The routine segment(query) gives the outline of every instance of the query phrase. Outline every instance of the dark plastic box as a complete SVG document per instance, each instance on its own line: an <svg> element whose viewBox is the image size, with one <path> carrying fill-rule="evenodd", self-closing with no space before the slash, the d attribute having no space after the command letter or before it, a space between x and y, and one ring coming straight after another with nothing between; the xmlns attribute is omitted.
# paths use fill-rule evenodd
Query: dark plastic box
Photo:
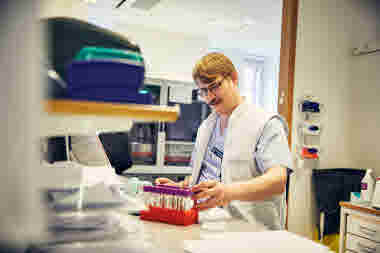
<svg viewBox="0 0 380 253"><path fill-rule="evenodd" d="M119 88L127 87L132 90L136 91L143 85L145 69L143 65L137 62L132 63L121 62L112 60L102 61L97 60L95 61L74 61L68 65L67 70L68 85L70 89L90 87L103 87L108 88L112 87Z"/></svg>

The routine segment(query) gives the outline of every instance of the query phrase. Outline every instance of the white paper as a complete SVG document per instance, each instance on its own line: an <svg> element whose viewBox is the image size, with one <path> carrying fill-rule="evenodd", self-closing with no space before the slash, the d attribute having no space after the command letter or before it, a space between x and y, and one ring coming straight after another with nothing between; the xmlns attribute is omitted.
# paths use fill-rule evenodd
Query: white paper
<svg viewBox="0 0 380 253"><path fill-rule="evenodd" d="M118 193L112 192L111 188L103 183L99 183L99 184L88 187L85 188L83 194L83 206L85 207L89 205L98 205L100 206L104 204L104 206L112 205L117 204L124 204L125 200L122 199ZM78 193L71 196L67 197L58 203L57 202L57 207L69 205L67 206L76 206L80 196Z"/></svg>
<svg viewBox="0 0 380 253"><path fill-rule="evenodd" d="M120 184L120 181L119 181L117 176L116 176L113 168L108 166L83 166L83 174L82 183L86 186L90 186L98 184L103 182L107 185L118 184Z"/></svg>
<svg viewBox="0 0 380 253"><path fill-rule="evenodd" d="M184 251L192 253L208 253L212 252L225 253L237 252L241 253L264 252L268 253L291 252L325 253L330 252L327 247L287 231L266 231L264 232L230 232L224 233L217 238L204 240L188 240L184 241Z"/></svg>
<svg viewBox="0 0 380 253"><path fill-rule="evenodd" d="M69 189L75 187L79 187L81 181L83 169L82 171L83 166L75 162L67 161L57 162L51 164L44 162L42 162L40 169L44 177L42 181L41 179L40 186L43 189Z"/></svg>

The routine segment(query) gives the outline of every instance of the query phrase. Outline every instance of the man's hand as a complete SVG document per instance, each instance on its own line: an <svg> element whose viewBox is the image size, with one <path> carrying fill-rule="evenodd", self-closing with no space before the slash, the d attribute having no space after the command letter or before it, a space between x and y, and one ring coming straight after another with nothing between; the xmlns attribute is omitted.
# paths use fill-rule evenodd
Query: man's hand
<svg viewBox="0 0 380 253"><path fill-rule="evenodd" d="M158 178L155 180L155 184L157 185L160 184L172 186L180 186L180 184L171 180L167 178Z"/></svg>
<svg viewBox="0 0 380 253"><path fill-rule="evenodd" d="M155 183L156 185L161 184L172 186L183 187L189 187L190 184L192 180L192 177L190 176L186 176L184 180L184 181L179 182L175 182L167 178L157 178L155 181Z"/></svg>
<svg viewBox="0 0 380 253"><path fill-rule="evenodd" d="M181 187L189 187L192 181L192 176L186 176L184 180L181 182L179 183L181 183Z"/></svg>
<svg viewBox="0 0 380 253"><path fill-rule="evenodd" d="M194 192L193 199L196 200L207 198L205 199L207 200L201 203L197 204L197 208L200 210L204 210L215 207L220 206L224 206L228 204L231 200L229 198L229 194L226 185L223 184L217 181L206 181L192 187L192 191Z"/></svg>

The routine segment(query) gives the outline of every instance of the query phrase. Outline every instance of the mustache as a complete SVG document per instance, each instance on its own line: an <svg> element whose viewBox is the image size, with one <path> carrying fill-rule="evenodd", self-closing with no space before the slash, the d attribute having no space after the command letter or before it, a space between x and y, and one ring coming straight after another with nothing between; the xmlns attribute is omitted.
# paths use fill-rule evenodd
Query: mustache
<svg viewBox="0 0 380 253"><path fill-rule="evenodd" d="M210 105L215 105L221 102L221 99L215 98L208 103Z"/></svg>

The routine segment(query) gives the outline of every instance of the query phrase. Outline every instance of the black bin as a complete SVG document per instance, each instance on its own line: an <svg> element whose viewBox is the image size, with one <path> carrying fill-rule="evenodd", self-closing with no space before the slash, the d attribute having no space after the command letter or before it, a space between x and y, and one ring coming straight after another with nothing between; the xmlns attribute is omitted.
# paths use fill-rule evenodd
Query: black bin
<svg viewBox="0 0 380 253"><path fill-rule="evenodd" d="M313 169L313 173L312 176L314 188L316 195L317 206L319 214L324 213L324 224L323 235L333 234L339 232L340 218L340 210L339 201L350 201L350 192L360 192L361 188L361 181L365 174L365 170L361 169L339 168L332 168L330 169ZM321 235L320 231L318 235Z"/></svg>

